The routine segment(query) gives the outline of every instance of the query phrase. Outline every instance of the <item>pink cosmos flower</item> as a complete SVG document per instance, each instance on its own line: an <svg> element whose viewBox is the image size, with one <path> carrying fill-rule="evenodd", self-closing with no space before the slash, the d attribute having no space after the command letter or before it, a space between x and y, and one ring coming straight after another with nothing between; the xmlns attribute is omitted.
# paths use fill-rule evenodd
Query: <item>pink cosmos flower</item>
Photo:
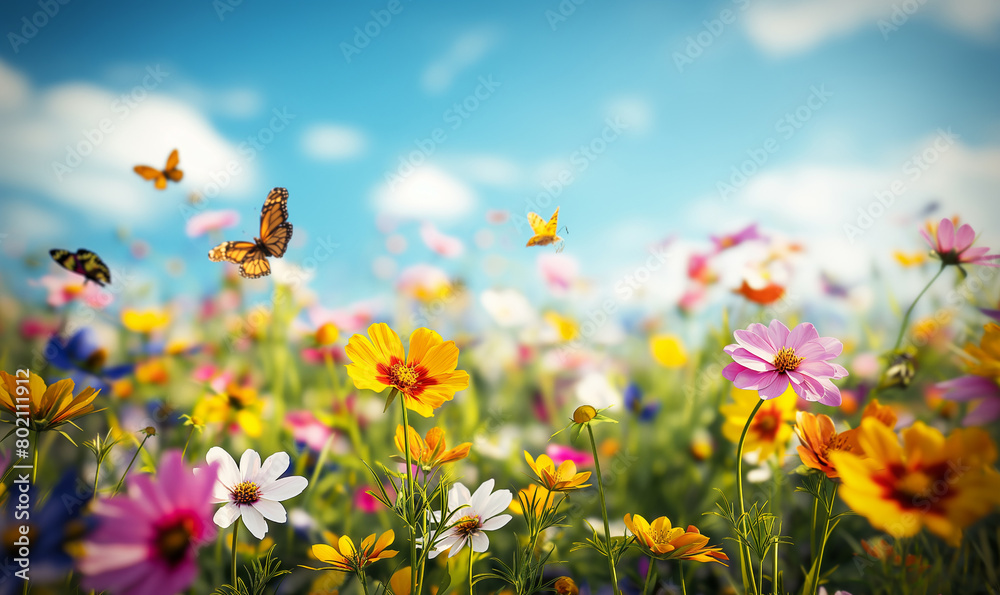
<svg viewBox="0 0 1000 595"><path fill-rule="evenodd" d="M40 286L48 292L46 300L48 305L55 308L61 307L75 300L80 300L88 306L95 309L102 309L108 306L113 300L113 294L95 283L85 283L84 278L71 272L60 269L57 273L44 276L36 280L29 280L28 285L33 286Z"/></svg>
<svg viewBox="0 0 1000 595"><path fill-rule="evenodd" d="M537 258L537 264L538 270L550 291L556 295L564 295L572 288L578 278L579 270L579 264L577 260L567 254L557 253L542 253Z"/></svg>
<svg viewBox="0 0 1000 595"><path fill-rule="evenodd" d="M978 400L977 404L968 412L962 422L963 426L978 425L986 425L1000 419L1000 385L991 378L974 375L967 375L933 385L938 389L945 391L941 398L962 402L963 401Z"/></svg>
<svg viewBox="0 0 1000 595"><path fill-rule="evenodd" d="M198 214L192 217L187 221L186 228L186 232L189 237L197 237L237 225L240 219L239 213L234 210L220 210L218 211L207 211Z"/></svg>
<svg viewBox="0 0 1000 595"><path fill-rule="evenodd" d="M215 465L205 468L197 474L185 466L180 451L173 450L164 454L155 477L148 475L133 475L128 478L128 494L97 501L94 512L97 527L84 543L84 554L78 563L85 590L108 591L116 595L172 595L187 590L199 571L195 552L213 539L216 531L211 519L215 510L210 498L217 473Z"/></svg>
<svg viewBox="0 0 1000 595"><path fill-rule="evenodd" d="M299 410L287 413L285 419L285 426L290 429L295 442L303 444L315 452L321 452L334 431L331 427L321 421L309 410Z"/></svg>
<svg viewBox="0 0 1000 595"><path fill-rule="evenodd" d="M1000 254L988 255L989 247L971 248L975 238L975 232L969 224L964 224L956 231L952 219L944 218L939 223L933 237L927 229L921 229L920 233L941 259L944 265L976 264L993 267L1000 267L1000 263L992 262L1000 258Z"/></svg>
<svg viewBox="0 0 1000 595"><path fill-rule="evenodd" d="M310 323L317 328L326 323L331 323L337 326L341 333L355 333L367 328L374 320L377 304L372 301L359 301L337 309L328 309L315 305L308 308L307 313Z"/></svg>
<svg viewBox="0 0 1000 595"><path fill-rule="evenodd" d="M746 330L738 330L734 333L737 343L726 346L724 351L735 359L723 369L723 376L734 383L737 388L748 390L757 390L763 400L777 397L786 391L790 383L798 396L809 401L817 401L826 405L837 406L841 405L841 393L831 380L848 376L847 370L838 364L826 361L840 355L844 346L839 340L829 337L820 337L812 324L803 322L790 331L779 320L773 320L768 327L758 323L751 324Z"/></svg>
<svg viewBox="0 0 1000 595"><path fill-rule="evenodd" d="M593 456L588 452L577 450L567 446L550 443L546 448L546 454L552 459L556 466L560 465L563 461L571 461L578 467L587 467L593 465Z"/></svg>
<svg viewBox="0 0 1000 595"><path fill-rule="evenodd" d="M436 253L446 258L454 258L460 256L464 251L464 247L461 241L457 238L445 234L440 231L431 223L427 222L422 225L420 231L421 237L427 247Z"/></svg>
<svg viewBox="0 0 1000 595"><path fill-rule="evenodd" d="M710 238L715 245L716 252L720 252L729 248L737 246L744 242L752 240L767 239L757 231L757 224L755 223L737 232L720 236L710 236Z"/></svg>

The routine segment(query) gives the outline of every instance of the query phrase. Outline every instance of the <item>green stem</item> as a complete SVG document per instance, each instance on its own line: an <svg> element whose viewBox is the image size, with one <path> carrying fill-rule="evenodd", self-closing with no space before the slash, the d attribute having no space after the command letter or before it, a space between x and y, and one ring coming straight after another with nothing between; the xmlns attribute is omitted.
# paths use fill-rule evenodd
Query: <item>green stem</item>
<svg viewBox="0 0 1000 595"><path fill-rule="evenodd" d="M738 497L740 504L740 554L744 585L744 589L756 594L758 591L750 557L749 547L745 542L746 529L745 525L746 521L745 516L746 514L743 491L742 461L745 438L754 417L764 402L764 399L760 399L752 411L744 427L738 445L737 464Z"/></svg>
<svg viewBox="0 0 1000 595"><path fill-rule="evenodd" d="M682 595L687 595L685 580L684 575L684 565L682 562L678 562L680 577L680 582L682 589Z"/></svg>
<svg viewBox="0 0 1000 595"><path fill-rule="evenodd" d="M419 595L419 587L417 579L419 569L417 565L416 550L416 540L414 504L414 491L412 465L412 457L410 449L408 415L405 399L405 395L399 394L398 397L401 403L404 429L404 445L406 460L406 487L404 491L407 499L408 525L410 536L411 570L411 595ZM426 548L431 544L425 544Z"/></svg>
<svg viewBox="0 0 1000 595"><path fill-rule="evenodd" d="M241 519L237 518L235 524L232 539L231 575L232 585L234 589L237 587L237 556L238 536Z"/></svg>
<svg viewBox="0 0 1000 595"><path fill-rule="evenodd" d="M194 431L195 431L195 427L196 426L192 425L190 430L182 452L182 460L186 454L186 451L189 445L192 436Z"/></svg>
<svg viewBox="0 0 1000 595"><path fill-rule="evenodd" d="M902 342L903 337L908 326L909 320L913 310L917 303L925 293L941 274L945 269L947 265L943 264L935 275L921 291L910 306L906 312L903 319L902 325L898 334L893 350L894 352L898 350Z"/></svg>
<svg viewBox="0 0 1000 595"><path fill-rule="evenodd" d="M620 595L616 570L612 554L612 539L608 519L606 502L602 476L597 448L591 424L588 422L587 427L593 451L601 504L601 509L606 539L608 555L608 563L612 581L613 591L615 595Z"/></svg>
<svg viewBox="0 0 1000 595"><path fill-rule="evenodd" d="M130 462L119 481L112 495L112 496L116 495L122 486L126 476L137 457L139 453L142 449L145 443L148 439L149 435L147 434L142 441L139 446L137 450L134 454Z"/></svg>
<svg viewBox="0 0 1000 595"><path fill-rule="evenodd" d="M474 553L471 542L469 544L469 558L468 571L469 591L470 595L474 595L473 586L473 565Z"/></svg>
<svg viewBox="0 0 1000 595"><path fill-rule="evenodd" d="M95 473L94 488L92 496L92 501L96 501L97 496L98 492L98 487L99 477L101 466L102 460L100 456L98 456L97 461L97 465Z"/></svg>
<svg viewBox="0 0 1000 595"><path fill-rule="evenodd" d="M649 593L649 588L651 581L653 573L655 562L654 558L650 557L649 560L649 564L645 578L642 595Z"/></svg>
<svg viewBox="0 0 1000 595"><path fill-rule="evenodd" d="M35 433L35 438L33 452L32 482L33 484L37 481L38 463L38 457L40 444L41 434L37 429ZM27 584L27 581L24 583Z"/></svg>
<svg viewBox="0 0 1000 595"><path fill-rule="evenodd" d="M358 577L362 585L363 591L365 595L369 595L369 590L368 590L366 578L363 570L358 572Z"/></svg>

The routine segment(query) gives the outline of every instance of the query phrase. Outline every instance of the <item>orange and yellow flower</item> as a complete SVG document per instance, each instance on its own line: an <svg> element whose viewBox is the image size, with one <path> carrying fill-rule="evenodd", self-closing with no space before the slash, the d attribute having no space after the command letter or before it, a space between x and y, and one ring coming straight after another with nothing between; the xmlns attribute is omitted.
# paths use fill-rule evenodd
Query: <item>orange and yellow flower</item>
<svg viewBox="0 0 1000 595"><path fill-rule="evenodd" d="M559 595L579 595L579 589L575 582L571 577L566 576L562 576L557 579L553 585L553 590Z"/></svg>
<svg viewBox="0 0 1000 595"><path fill-rule="evenodd" d="M654 359L661 365L668 368L678 368L684 366L688 360L688 356L684 345L679 336L669 334L652 335L649 340L649 345L650 351Z"/></svg>
<svg viewBox="0 0 1000 595"><path fill-rule="evenodd" d="M686 530L679 527L672 527L671 521L665 516L657 518L650 523L640 515L626 514L624 518L625 525L635 537L637 542L646 554L659 559L678 559L705 562L717 562L724 565L729 559L719 546L708 546L709 538L701 533L695 526L689 525Z"/></svg>
<svg viewBox="0 0 1000 595"><path fill-rule="evenodd" d="M88 387L75 396L72 394L76 383L71 379L63 379L47 387L42 378L36 374L30 373L27 379L0 371L2 378L0 385L0 408L15 416L28 412L29 428L36 431L43 431L57 428L94 411L93 402L100 390ZM14 418L4 421L14 423Z"/></svg>
<svg viewBox="0 0 1000 595"><path fill-rule="evenodd" d="M471 446L470 442L463 443L448 451L443 430L437 427L431 428L427 433L425 438L421 438L414 428L409 427L409 445L413 464L419 465L424 472L429 472L441 465L463 459L468 456ZM398 424L395 439L395 444L398 450L405 455L404 426Z"/></svg>
<svg viewBox="0 0 1000 595"><path fill-rule="evenodd" d="M536 461L527 451L524 451L525 459L537 477L541 486L552 492L564 492L587 487L591 484L583 484L590 478L591 472L577 473L576 464L570 460L563 461L557 468L550 456L544 454L540 455Z"/></svg>
<svg viewBox="0 0 1000 595"><path fill-rule="evenodd" d="M947 438L939 431L919 421L902 432L902 445L891 429L873 416L863 420L856 437L864 455L843 451L830 453L832 465L839 471L842 482L839 495L853 510L868 519L872 526L896 537L912 537L924 526L954 546L960 545L963 529L992 511L1000 502L1000 474L992 467L997 458L997 449L988 434L976 428L957 429Z"/></svg>
<svg viewBox="0 0 1000 595"><path fill-rule="evenodd" d="M360 547L356 548L351 538L345 535L335 542L333 546L324 544L313 545L311 549L312 553L319 561L324 562L330 566L319 568L304 567L313 570L334 570L344 572L362 573L366 567L381 559L388 559L397 555L398 551L385 549L394 541L394 532L390 529L376 539L376 533L371 534L361 542Z"/></svg>
<svg viewBox="0 0 1000 595"><path fill-rule="evenodd" d="M459 351L453 340L445 342L439 334L427 328L418 328L410 336L408 358L404 352L399 336L383 322L369 326L368 337L357 334L351 337L345 351L353 363L347 365L347 371L358 389L380 392L386 388L395 389L401 394L407 408L425 417L432 417L435 410L445 402L451 400L456 392L468 388L469 374L462 370L456 370Z"/></svg>
<svg viewBox="0 0 1000 595"><path fill-rule="evenodd" d="M754 418L747 433L744 448L744 453L758 452L758 460L763 461L775 453L782 453L792 434L791 424L796 412L797 396L789 383L789 388L778 397L764 401ZM743 429L750 414L761 399L756 390L743 390L733 387L732 392L734 403L721 406L720 411L726 419L722 429L724 436L734 443L738 443Z"/></svg>
<svg viewBox="0 0 1000 595"><path fill-rule="evenodd" d="M264 406L264 401L258 397L257 391L249 386L241 386L232 382L226 386L225 392L204 396L195 406L192 415L204 423L223 423L227 425L236 424L251 438L261 437L263 430L262 418Z"/></svg>
<svg viewBox="0 0 1000 595"><path fill-rule="evenodd" d="M828 459L831 452L844 450L851 451L855 444L854 435L847 432L838 433L832 419L826 415L816 415L800 410L796 415L796 424L793 428L800 442L797 448L802 463L808 467L822 471L831 479L839 477L837 470Z"/></svg>
<svg viewBox="0 0 1000 595"><path fill-rule="evenodd" d="M127 309L123 311L121 316L123 325L128 329L134 332L149 334L166 326L170 320L169 313L159 310L150 310L140 311L133 309Z"/></svg>
<svg viewBox="0 0 1000 595"><path fill-rule="evenodd" d="M509 509L516 514L524 515L524 508L533 509L533 516L537 517L541 517L546 510L552 508L555 494L544 487L534 483L529 486L520 490L517 498L513 499L509 505Z"/></svg>

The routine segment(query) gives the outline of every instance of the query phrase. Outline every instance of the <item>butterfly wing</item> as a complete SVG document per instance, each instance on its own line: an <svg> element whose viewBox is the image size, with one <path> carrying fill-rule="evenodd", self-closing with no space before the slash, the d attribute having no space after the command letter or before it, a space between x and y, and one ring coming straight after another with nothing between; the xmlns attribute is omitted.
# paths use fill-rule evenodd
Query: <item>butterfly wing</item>
<svg viewBox="0 0 1000 595"><path fill-rule="evenodd" d="M259 278L270 274L271 270L270 266L264 254L263 244L251 250L240 266L239 272L244 278L253 279Z"/></svg>
<svg viewBox="0 0 1000 595"><path fill-rule="evenodd" d="M528 219L534 235L527 243L527 247L538 245L547 245L562 239L556 235L559 208L557 207L554 214L547 223L538 215L532 211L528 215Z"/></svg>
<svg viewBox="0 0 1000 595"><path fill-rule="evenodd" d="M148 166L139 165L134 167L134 171L146 180L155 180L154 184L156 188L162 190L166 188L167 179L164 172Z"/></svg>
<svg viewBox="0 0 1000 595"><path fill-rule="evenodd" d="M555 236L557 230L558 224L558 220L559 208L557 207L554 213L547 224L544 227L544 235Z"/></svg>
<svg viewBox="0 0 1000 595"><path fill-rule="evenodd" d="M533 212L529 212L527 216L529 224L532 230L533 234L538 235L543 233L546 226L545 221L537 214Z"/></svg>
<svg viewBox="0 0 1000 595"><path fill-rule="evenodd" d="M239 241L227 241L211 249L208 254L209 259L214 262L226 261L235 264L241 264L255 250L259 251L255 242Z"/></svg>
<svg viewBox="0 0 1000 595"><path fill-rule="evenodd" d="M168 158L163 174L171 181L178 182L183 178L183 171L176 168L179 162L179 157L178 150L174 149Z"/></svg>
<svg viewBox="0 0 1000 595"><path fill-rule="evenodd" d="M62 249L52 249L49 253L53 260L61 266L69 271L76 272L77 268L77 258L75 253Z"/></svg>
<svg viewBox="0 0 1000 595"><path fill-rule="evenodd" d="M260 239L268 255L281 258L284 254L292 234L292 225L287 221L288 215L287 205L288 195L287 188L274 188L268 195L262 208L260 226Z"/></svg>
<svg viewBox="0 0 1000 595"><path fill-rule="evenodd" d="M108 267L99 256L89 250L79 249L76 255L78 261L82 267L84 276L101 286L111 282L111 274Z"/></svg>

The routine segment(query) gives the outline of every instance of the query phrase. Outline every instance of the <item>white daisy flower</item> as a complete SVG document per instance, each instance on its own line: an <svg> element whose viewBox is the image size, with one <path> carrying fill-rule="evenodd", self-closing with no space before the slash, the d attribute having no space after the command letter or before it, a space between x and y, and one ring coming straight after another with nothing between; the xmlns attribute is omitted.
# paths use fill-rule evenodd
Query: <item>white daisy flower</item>
<svg viewBox="0 0 1000 595"><path fill-rule="evenodd" d="M470 541L473 552L485 552L489 546L489 541L485 532L498 529L506 525L513 518L508 514L499 514L510 505L512 498L512 491L504 489L493 493L494 479L489 479L480 486L473 495L461 482L453 485L448 496L448 511L456 511L449 521L452 527L443 532L429 553L429 557L433 558L450 549L449 557L453 557ZM434 513L439 519L441 513ZM460 509L464 505L469 505Z"/></svg>
<svg viewBox="0 0 1000 595"><path fill-rule="evenodd" d="M238 518L242 517L244 525L258 539L263 539L268 529L265 519L281 523L287 520L286 512L280 502L297 496L308 486L308 479L298 476L279 478L289 466L290 459L287 453L279 452L267 457L262 466L259 454L250 448L243 453L238 469L233 457L221 447L212 447L206 455L207 462L218 464L218 477L212 493L214 502L226 504L215 513L213 521L220 527L227 528Z"/></svg>

